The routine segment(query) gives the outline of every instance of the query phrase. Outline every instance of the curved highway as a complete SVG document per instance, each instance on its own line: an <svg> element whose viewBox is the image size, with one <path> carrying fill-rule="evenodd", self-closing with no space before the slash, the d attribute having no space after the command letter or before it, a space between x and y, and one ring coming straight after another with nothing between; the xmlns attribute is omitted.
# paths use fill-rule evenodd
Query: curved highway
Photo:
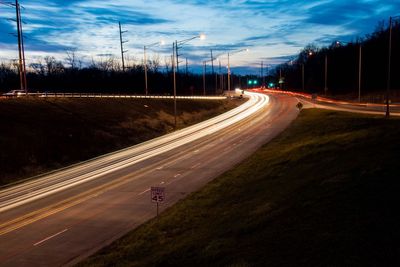
<svg viewBox="0 0 400 267"><path fill-rule="evenodd" d="M82 163L0 191L0 266L49 266L73 264L108 244L152 217L156 215L156 207L150 200L150 186L160 186L165 188L166 198L160 207L161 211L170 206L193 191L197 190L214 178L233 167L286 128L298 114L295 97L280 95L268 96L256 93L246 93L249 99L246 103L235 109L207 121L144 143Z"/></svg>
<svg viewBox="0 0 400 267"><path fill-rule="evenodd" d="M277 95L282 94L295 97L304 104L304 108L315 108L331 110L348 112L365 114L376 115L386 115L386 104L382 104L361 102L361 103L345 101L341 100L337 100L319 96L314 99L311 94L307 93L286 91L273 90L267 89L255 89L251 91L272 95ZM390 115L395 116L400 116L400 104L396 103L397 104L390 104Z"/></svg>

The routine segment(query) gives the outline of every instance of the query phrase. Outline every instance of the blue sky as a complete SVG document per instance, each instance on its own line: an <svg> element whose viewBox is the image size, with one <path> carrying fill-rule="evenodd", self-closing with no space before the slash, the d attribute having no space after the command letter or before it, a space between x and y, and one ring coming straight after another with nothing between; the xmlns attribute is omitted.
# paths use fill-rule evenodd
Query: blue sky
<svg viewBox="0 0 400 267"><path fill-rule="evenodd" d="M57 0L20 0L24 24L27 63L38 62L48 55L54 56L61 60L65 59L67 51L75 51L76 55L86 62L93 60L104 60L105 55L120 56L118 21L122 23L125 34L128 61L140 63L143 57L143 46L163 39L166 44L152 49L149 53L149 58L158 57L162 65L169 61L173 41L186 39L204 32L207 36L206 40L194 40L184 45L181 50L182 56L188 58L191 66L198 65L209 56L209 50L213 49L217 55L230 50L248 48L249 52L238 53L231 57L231 64L233 68L249 69L259 66L262 60L267 65L273 65L286 60L308 44L313 43L318 46L329 44L335 40L350 41L373 31L379 21L388 20L389 16L400 15L400 0L271 0L267 1L225 0L204 1L200 0L71 0L67 1ZM16 30L15 22L9 19L15 17L15 11L10 7L0 4L0 61L17 58L16 38L10 34ZM226 54L219 57L222 65L226 65Z"/></svg>

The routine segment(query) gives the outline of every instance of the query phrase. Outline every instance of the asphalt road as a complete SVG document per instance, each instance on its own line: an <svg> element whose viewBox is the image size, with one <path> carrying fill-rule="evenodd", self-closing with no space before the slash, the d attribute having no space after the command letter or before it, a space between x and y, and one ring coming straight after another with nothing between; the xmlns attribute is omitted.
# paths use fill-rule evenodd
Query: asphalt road
<svg viewBox="0 0 400 267"><path fill-rule="evenodd" d="M375 115L386 115L386 104L364 103L350 102L332 99L325 97L319 96L318 95L316 99L312 99L312 95L307 93L274 90L264 89L256 89L251 91L272 95L286 95L296 97L304 106L304 108L315 108L331 110L347 112L366 114ZM395 116L400 116L400 104L394 103L389 106L390 115Z"/></svg>
<svg viewBox="0 0 400 267"><path fill-rule="evenodd" d="M237 109L203 123L116 153L111 154L47 175L35 180L0 191L0 266L44 266L71 265L88 256L154 216L156 212L156 205L150 201L150 186L165 186L166 200L160 206L161 212L222 173L230 169L285 129L298 114L296 98L284 95L266 96L253 95L250 100Z"/></svg>

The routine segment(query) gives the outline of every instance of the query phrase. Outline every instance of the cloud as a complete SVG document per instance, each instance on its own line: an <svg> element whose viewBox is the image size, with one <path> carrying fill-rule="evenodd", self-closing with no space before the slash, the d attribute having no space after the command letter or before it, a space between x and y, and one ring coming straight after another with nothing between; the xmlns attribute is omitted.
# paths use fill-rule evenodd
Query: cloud
<svg viewBox="0 0 400 267"><path fill-rule="evenodd" d="M204 57L208 57L211 48L216 54L244 48L250 48L250 53L232 56L232 64L238 66L251 65L263 59L274 64L280 60L284 61L286 56L295 54L308 44L326 45L337 39L346 41L373 31L378 21L400 13L400 1L386 0L263 0L137 0L116 0L112 1L96 0L21 0L21 4L26 8L21 12L26 22L23 26L26 37L27 56L33 58L45 53L53 53L61 58L65 58L65 50L75 48L84 57L90 58L100 54L111 54L116 56L120 55L118 21L122 22L123 30L129 31L124 33L125 47L128 51L127 56L141 60L143 51L143 46L163 39L167 45L150 50L148 54L158 54L162 57L169 57L172 51L172 41L189 38L203 32L207 34L206 41L194 40L184 45L180 52L193 63L202 61ZM13 8L0 5L0 46L14 47L16 40L9 32L15 32L15 22L6 19L15 17Z"/></svg>

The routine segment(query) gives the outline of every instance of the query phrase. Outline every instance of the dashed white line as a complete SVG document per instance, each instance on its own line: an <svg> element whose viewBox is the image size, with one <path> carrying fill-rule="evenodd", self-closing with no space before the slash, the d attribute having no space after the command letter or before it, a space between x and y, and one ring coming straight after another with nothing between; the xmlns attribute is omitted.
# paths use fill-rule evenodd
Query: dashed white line
<svg viewBox="0 0 400 267"><path fill-rule="evenodd" d="M192 169L196 168L202 164L198 163L194 165L190 168Z"/></svg>
<svg viewBox="0 0 400 267"><path fill-rule="evenodd" d="M33 245L33 246L37 246L49 240L50 239L51 239L69 230L67 229L65 229L61 231L46 238L34 244Z"/></svg>
<svg viewBox="0 0 400 267"><path fill-rule="evenodd" d="M138 194L139 195L141 195L151 190L150 189L149 187L148 189Z"/></svg>

